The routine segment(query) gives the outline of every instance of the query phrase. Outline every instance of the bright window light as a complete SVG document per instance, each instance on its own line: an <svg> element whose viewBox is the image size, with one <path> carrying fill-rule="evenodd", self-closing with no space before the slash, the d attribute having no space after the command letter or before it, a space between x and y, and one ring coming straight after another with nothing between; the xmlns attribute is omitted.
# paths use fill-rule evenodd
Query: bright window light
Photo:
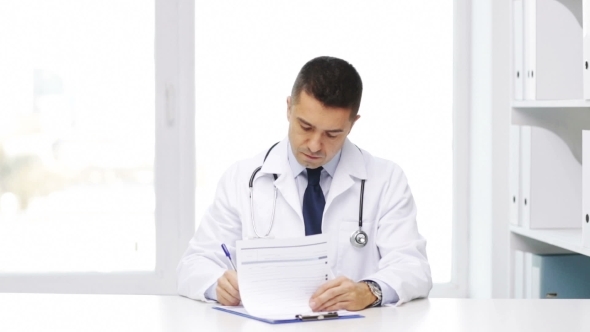
<svg viewBox="0 0 590 332"><path fill-rule="evenodd" d="M196 0L196 72L197 226L205 210L212 201L217 183L222 174L232 163L264 151L287 135L286 100L298 71L309 60L322 54L343 58L355 66L363 79L364 91L360 111L361 117L349 137L354 143L377 156L396 161L406 173L418 207L418 227L428 242L427 249L435 283L450 282L452 262L453 151L452 100L453 1L286 1L282 0L250 1L202 1Z"/></svg>
<svg viewBox="0 0 590 332"><path fill-rule="evenodd" d="M62 1L27 0L23 1L1 1L0 6L0 271L17 273L143 271L155 268L155 231L153 174L155 131L154 17L155 5L153 0Z"/></svg>

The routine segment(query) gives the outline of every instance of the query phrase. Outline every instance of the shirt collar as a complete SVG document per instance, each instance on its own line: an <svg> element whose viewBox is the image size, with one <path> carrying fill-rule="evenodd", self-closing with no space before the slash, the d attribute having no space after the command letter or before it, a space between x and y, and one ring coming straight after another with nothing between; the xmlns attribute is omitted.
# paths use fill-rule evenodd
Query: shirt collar
<svg viewBox="0 0 590 332"><path fill-rule="evenodd" d="M288 160L293 174L295 178L302 172L307 168L298 163L296 158L293 153L291 146L289 141L288 146ZM336 155L327 164L323 165L323 169L332 177L334 177L335 172L340 160L342 152L341 148Z"/></svg>

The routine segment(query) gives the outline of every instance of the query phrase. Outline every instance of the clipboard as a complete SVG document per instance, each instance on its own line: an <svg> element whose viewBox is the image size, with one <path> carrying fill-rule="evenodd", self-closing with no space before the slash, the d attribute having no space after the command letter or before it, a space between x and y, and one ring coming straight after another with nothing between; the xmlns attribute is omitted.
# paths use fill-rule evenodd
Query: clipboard
<svg viewBox="0 0 590 332"><path fill-rule="evenodd" d="M319 321L343 319L365 318L362 315L346 312L344 314L336 312L322 313L307 315L294 315L293 318L269 318L259 317L248 314L243 306L237 306L233 307L227 306L214 306L213 309L251 319L271 324L280 324L295 323Z"/></svg>

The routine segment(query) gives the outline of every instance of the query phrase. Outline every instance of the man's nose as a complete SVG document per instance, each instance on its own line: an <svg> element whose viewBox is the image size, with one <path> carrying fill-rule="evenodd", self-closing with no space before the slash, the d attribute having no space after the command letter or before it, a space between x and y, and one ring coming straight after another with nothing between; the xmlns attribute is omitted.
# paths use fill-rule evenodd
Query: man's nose
<svg viewBox="0 0 590 332"><path fill-rule="evenodd" d="M321 135L314 135L309 139L308 146L310 152L315 153L321 150Z"/></svg>

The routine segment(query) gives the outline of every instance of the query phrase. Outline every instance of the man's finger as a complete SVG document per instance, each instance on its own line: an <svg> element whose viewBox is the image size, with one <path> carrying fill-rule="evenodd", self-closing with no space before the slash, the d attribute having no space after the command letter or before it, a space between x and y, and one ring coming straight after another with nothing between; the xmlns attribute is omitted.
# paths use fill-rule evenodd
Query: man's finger
<svg viewBox="0 0 590 332"><path fill-rule="evenodd" d="M239 291L239 287L238 282L237 272L232 270L229 270L225 272L224 275L232 286L235 289Z"/></svg>
<svg viewBox="0 0 590 332"><path fill-rule="evenodd" d="M338 278L328 281L321 285L312 296L311 298L312 300L319 296L325 292L330 289L338 286L342 283L343 279L343 277L338 277Z"/></svg>
<svg viewBox="0 0 590 332"><path fill-rule="evenodd" d="M319 308L324 307L327 302L340 296L347 293L345 287L342 287L342 284L340 284L328 289L321 294L310 300L310 306L314 311L318 311Z"/></svg>
<svg viewBox="0 0 590 332"><path fill-rule="evenodd" d="M229 298L229 299L223 295L219 294L222 295L218 297L218 302L222 304L223 305L231 306L235 306L239 304L239 301L232 298Z"/></svg>
<svg viewBox="0 0 590 332"><path fill-rule="evenodd" d="M229 301L226 299L225 294L222 293L220 289L218 289L217 292L217 300L220 304L225 305L229 305Z"/></svg>
<svg viewBox="0 0 590 332"><path fill-rule="evenodd" d="M319 307L316 311L327 311L338 310L343 309L339 307L343 307L348 300L349 300L350 294L348 293L343 293L330 299L320 306ZM335 308L339 308L341 309L333 309Z"/></svg>
<svg viewBox="0 0 590 332"><path fill-rule="evenodd" d="M239 299L240 297L239 290L236 289L227 278L221 277L218 282L218 287L223 290L234 298L235 298Z"/></svg>
<svg viewBox="0 0 590 332"><path fill-rule="evenodd" d="M226 305L238 305L240 301L240 299L233 296L224 289L222 288L218 288L217 294L218 300L221 304Z"/></svg>
<svg viewBox="0 0 590 332"><path fill-rule="evenodd" d="M362 310L360 309L353 309L352 302L339 302L333 305L334 306L327 307L321 310L321 311L325 312L329 312L341 310L355 311Z"/></svg>

